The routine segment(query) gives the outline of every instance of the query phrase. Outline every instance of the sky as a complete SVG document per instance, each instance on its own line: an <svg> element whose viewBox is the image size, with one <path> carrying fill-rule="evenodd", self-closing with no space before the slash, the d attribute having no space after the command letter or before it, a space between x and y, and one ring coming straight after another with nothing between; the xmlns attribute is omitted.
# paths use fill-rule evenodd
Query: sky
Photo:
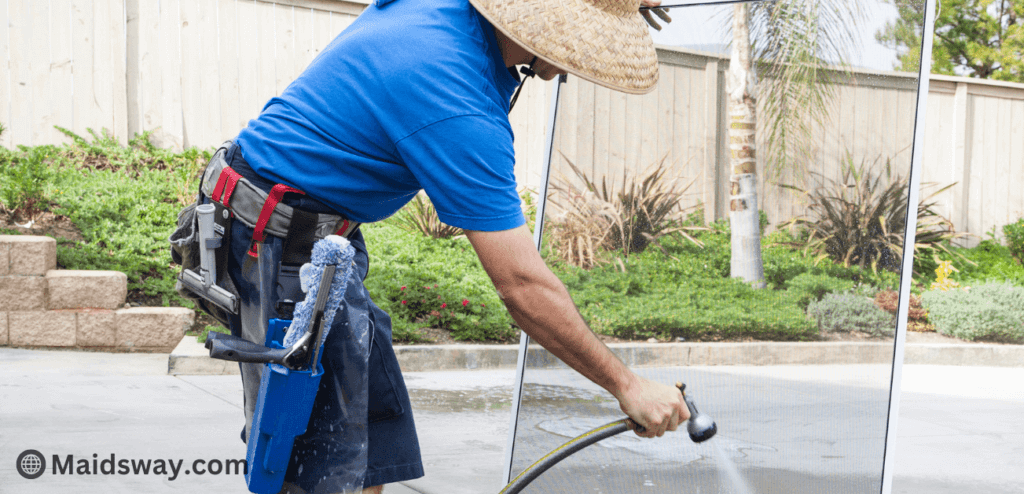
<svg viewBox="0 0 1024 494"><path fill-rule="evenodd" d="M724 44L728 42L726 27L722 25L730 18L720 14L724 10L731 11L731 4L720 6L682 7L671 8L669 14L674 21L659 31L651 31L655 43L673 46L696 47L703 44L706 50L708 45ZM875 0L861 1L867 22L858 29L860 40L860 48L851 62L854 66L872 70L891 71L897 58L896 50L880 45L873 36L888 22L897 18L897 12L895 6ZM664 5L715 1L713 0L661 0Z"/></svg>

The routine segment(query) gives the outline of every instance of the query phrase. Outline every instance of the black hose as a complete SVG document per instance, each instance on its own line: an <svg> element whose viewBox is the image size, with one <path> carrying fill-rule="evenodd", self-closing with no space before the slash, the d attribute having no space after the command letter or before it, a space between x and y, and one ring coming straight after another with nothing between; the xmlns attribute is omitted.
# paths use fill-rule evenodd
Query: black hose
<svg viewBox="0 0 1024 494"><path fill-rule="evenodd" d="M499 494L517 494L538 476L565 458L586 447L607 438L640 426L631 424L633 420L625 418L601 426L572 439L549 453L527 468L510 482Z"/></svg>

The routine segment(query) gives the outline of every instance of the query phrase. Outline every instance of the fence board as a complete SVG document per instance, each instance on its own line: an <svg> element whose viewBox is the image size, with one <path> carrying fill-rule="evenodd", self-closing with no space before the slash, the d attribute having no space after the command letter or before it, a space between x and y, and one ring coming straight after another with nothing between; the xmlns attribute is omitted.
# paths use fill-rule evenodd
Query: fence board
<svg viewBox="0 0 1024 494"><path fill-rule="evenodd" d="M275 95L280 95L296 76L296 54L294 8L290 6L274 5L274 30L276 41L276 50L274 58L275 64Z"/></svg>
<svg viewBox="0 0 1024 494"><path fill-rule="evenodd" d="M580 80L577 86L577 103L576 134L575 138L577 145L574 162L577 167L591 178L595 177L595 172L593 156L594 152L594 145L595 111L594 107L595 99L595 85L588 81Z"/></svg>
<svg viewBox="0 0 1024 494"><path fill-rule="evenodd" d="M275 69L276 45L275 38L276 34L275 19L275 5L261 2L255 2L256 24L255 38L257 43L258 55L256 62L258 74L258 80L256 88L258 105L260 109L273 97L277 94L276 84L277 82Z"/></svg>
<svg viewBox="0 0 1024 494"><path fill-rule="evenodd" d="M319 10L313 10L313 31L314 57L318 55L333 39L333 33L331 30L331 19L332 13Z"/></svg>
<svg viewBox="0 0 1024 494"><path fill-rule="evenodd" d="M658 121L659 107L659 91L655 90L640 97L641 101L640 134L641 146L638 167L634 170L641 170L646 168L660 158L659 149L659 137L657 128L651 128L656 126Z"/></svg>
<svg viewBox="0 0 1024 494"><path fill-rule="evenodd" d="M97 95L101 96L101 101L109 101L109 106L101 105L109 114L113 134L123 144L127 144L129 138L133 137L129 132L129 120L127 76L127 63L128 43L125 20L127 16L125 0L106 0L97 11L98 17L106 21L101 24L97 22L102 33L101 37L106 39L102 44L98 43L97 48L101 62L92 73L100 81L103 74L110 74L113 79L108 86L104 79L103 88L97 89Z"/></svg>
<svg viewBox="0 0 1024 494"><path fill-rule="evenodd" d="M642 99L639 95L628 94L623 96L624 101L623 104L625 108L623 129L624 143L622 166L629 168L636 169L640 161L643 128L642 121Z"/></svg>
<svg viewBox="0 0 1024 494"><path fill-rule="evenodd" d="M221 129L222 118L219 98L221 75L219 51L219 42L220 34L218 24L218 0L201 0L198 5L198 20L202 46L198 50L199 62L199 107L194 111L197 115L196 122L198 132L191 135L191 145L205 148L217 146L229 131Z"/></svg>
<svg viewBox="0 0 1024 494"><path fill-rule="evenodd" d="M50 70L51 57L50 34L49 24L50 20L50 8L48 3L40 2L34 2L31 8L31 17L26 24L29 26L29 48L31 55L30 83L31 91L31 102L33 110L31 145L37 145L54 141L55 137L52 132L52 125L56 123L55 119L48 97L52 92L52 80Z"/></svg>
<svg viewBox="0 0 1024 494"><path fill-rule="evenodd" d="M966 206L967 216L967 231L979 233L983 232L981 221L983 182L986 162L985 157L985 146L971 146L971 167L969 171L968 198ZM974 96L970 96L974 105L974 120L972 141L979 142L983 139L986 132L985 120L980 116L987 115L984 98Z"/></svg>
<svg viewBox="0 0 1024 494"><path fill-rule="evenodd" d="M612 168L608 160L610 131L610 89L594 85L593 102L593 133L592 160L593 171L591 176L594 180L602 174L607 174Z"/></svg>
<svg viewBox="0 0 1024 494"><path fill-rule="evenodd" d="M1010 174L1007 181L1007 185L1010 189L1010 201L1008 205L1010 221L1015 221L1020 218L1024 217L1024 195L1020 192L1024 186L1024 140L1010 133L1009 142L1010 150L1009 154ZM1017 100L1010 103L1012 110L1011 124L1006 130L1010 131L1024 129L1024 101Z"/></svg>
<svg viewBox="0 0 1024 494"><path fill-rule="evenodd" d="M606 166L612 169L624 169L626 165L626 152L628 135L626 129L626 120L628 100L626 94L616 91L608 91L609 113L608 143L607 147L608 157Z"/></svg>
<svg viewBox="0 0 1024 494"><path fill-rule="evenodd" d="M311 63L317 51L314 47L313 23L314 13L313 9L303 9L296 7L294 9L294 24L296 51L296 70L292 77L293 81Z"/></svg>
<svg viewBox="0 0 1024 494"><path fill-rule="evenodd" d="M1012 221L1009 214L1010 197L1008 179L1010 175L1010 145L998 146L995 174L991 175L993 188L989 195L993 196L995 203L993 210L987 214L996 223L992 225L999 233L1002 225ZM1009 143L1012 137L1009 131L1012 111L1011 102L999 102L998 107L997 125L998 142Z"/></svg>
<svg viewBox="0 0 1024 494"><path fill-rule="evenodd" d="M238 8L236 0L218 0L217 4L218 10L217 22L219 27L218 46L218 54L219 78L217 90L219 97L220 121L220 134L218 140L222 141L233 137L240 129L242 114L240 110L239 45L240 27L238 21Z"/></svg>
<svg viewBox="0 0 1024 494"><path fill-rule="evenodd" d="M32 145L32 129L35 116L33 113L31 92L31 69L32 57L10 56L10 96L11 118L9 129L6 133L9 137L12 146ZM27 0L8 0L9 48L11 54L28 53L28 47L32 46L30 25L32 13L32 3Z"/></svg>
<svg viewBox="0 0 1024 494"><path fill-rule="evenodd" d="M159 4L158 39L157 45L159 52L158 62L160 66L155 68L156 80L150 81L150 86L157 91L152 100L160 103L152 108L154 112L154 123L158 121L160 126L147 127L147 130L154 130L155 142L158 146L179 149L183 146L182 100L181 87L182 65L180 50L181 35L180 28L180 0L162 0ZM142 0L144 4L149 2Z"/></svg>
<svg viewBox="0 0 1024 494"><path fill-rule="evenodd" d="M658 137L658 148L654 162L660 160L665 157L667 163L675 169L679 166L675 150L677 146L677 141L675 128L674 109L675 103L674 99L677 74L682 68L669 66L666 70L661 71L661 77L656 90L658 94L658 109L656 121Z"/></svg>
<svg viewBox="0 0 1024 494"><path fill-rule="evenodd" d="M98 11L107 4L106 0L97 1L87 0L75 0L70 7L72 17L74 76L74 99L72 108L75 119L71 130L79 135L86 136L88 126L99 132L106 122L102 105L107 100L96 93L99 88L94 84L95 72L103 58L100 45L101 41L96 20L106 19L97 15ZM102 36L106 42L107 36Z"/></svg>
<svg viewBox="0 0 1024 494"><path fill-rule="evenodd" d="M897 125L895 132L899 145L899 151L896 162L899 170L906 170L905 174L909 175L909 171L912 163L912 147L914 136L915 118L918 101L917 92L904 90L899 92L897 119ZM928 122L922 122L922 125L928 125Z"/></svg>
<svg viewBox="0 0 1024 494"><path fill-rule="evenodd" d="M70 142L69 138L52 127L56 125L66 129L74 129L74 89L73 80L72 21L71 0L50 0L50 33L49 37L50 49L49 77L51 86L47 99L53 119L49 130L50 136L48 142Z"/></svg>
<svg viewBox="0 0 1024 494"><path fill-rule="evenodd" d="M11 83L14 78L10 76L11 70L8 54L10 49L9 38L9 32L10 18L5 22L0 22L0 123L6 130L0 133L0 146L7 148L12 147L11 142L11 126L12 122L11 103ZM0 6L4 11L6 16L8 10L8 3L12 0L5 0Z"/></svg>
<svg viewBox="0 0 1024 494"><path fill-rule="evenodd" d="M181 75L182 135L182 146L189 147L198 144L208 133L204 115L210 109L202 107L201 96L203 88L203 80L211 76L202 73L202 62L200 54L204 50L203 27L200 19L199 4L210 0L180 0L180 35L182 60L181 61Z"/></svg>
<svg viewBox="0 0 1024 494"><path fill-rule="evenodd" d="M349 26L356 17L356 16L334 12L331 12L330 18L331 20L331 31L332 33L331 38L332 40L340 34L343 30Z"/></svg>
<svg viewBox="0 0 1024 494"><path fill-rule="evenodd" d="M557 129L559 133L559 140L556 148L560 153L556 152L552 161L552 178L556 180L560 173L571 176L571 172L563 159L562 154L576 165L577 161L577 134L578 126L577 122L578 90L581 81L578 77L569 76L560 95L559 110Z"/></svg>
<svg viewBox="0 0 1024 494"><path fill-rule="evenodd" d="M239 131L246 126L249 120L260 112L262 104L259 95L259 66L260 60L259 41L260 37L256 22L256 4L249 0L239 0L237 4L238 25L238 49L239 57L238 61L239 85L239 120L238 127Z"/></svg>

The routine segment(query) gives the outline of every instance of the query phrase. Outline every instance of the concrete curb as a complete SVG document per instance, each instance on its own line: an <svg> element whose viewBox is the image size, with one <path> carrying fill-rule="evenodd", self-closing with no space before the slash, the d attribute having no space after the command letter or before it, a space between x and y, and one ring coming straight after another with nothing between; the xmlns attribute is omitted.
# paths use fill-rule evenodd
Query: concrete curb
<svg viewBox="0 0 1024 494"><path fill-rule="evenodd" d="M888 343L832 342L793 343L789 342L752 342L748 343L626 343L608 345L613 351L629 367L721 365L811 365L834 364L878 364L892 362L893 345ZM401 367L406 372L454 370L483 370L514 369L518 358L518 345L399 345L394 348ZM1024 367L1024 346L985 344L916 344L906 344L904 363L921 364L1002 367ZM169 356L168 373L175 375L219 375L239 373L237 364L210 359L207 350L192 337L185 337ZM567 367L540 346L531 345L527 363L534 368L563 368Z"/></svg>

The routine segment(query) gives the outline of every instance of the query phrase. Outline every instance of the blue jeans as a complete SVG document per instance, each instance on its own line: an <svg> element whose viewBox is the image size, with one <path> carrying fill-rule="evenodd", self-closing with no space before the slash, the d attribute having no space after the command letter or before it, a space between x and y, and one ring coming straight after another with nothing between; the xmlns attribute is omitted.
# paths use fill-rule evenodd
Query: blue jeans
<svg viewBox="0 0 1024 494"><path fill-rule="evenodd" d="M364 486L374 486L422 477L423 469L410 401L391 341L391 318L373 303L363 283L369 268L369 259L361 231L349 239L356 250L355 267L344 301L335 318L323 349L322 363L324 372L305 434L296 438L293 454L285 480L312 493L322 477L329 474L331 464L341 461L329 447L339 436L341 429L333 426L345 422L339 406L345 386L343 365L340 358L343 341L341 330L334 331L341 325L368 319L372 327L368 365L367 466ZM259 281L252 263L245 263L254 230L235 220L232 225L228 271L240 294L241 310L231 321L231 334L263 344L261 319L267 312L260 305ZM251 421L259 388L260 364L240 364L244 389L247 428ZM228 151L226 159L229 166L262 190L269 191L275 184L256 175L243 158L237 144ZM286 193L283 203L312 213L333 213L330 209L312 198ZM262 248L269 249L275 259L280 259L284 240L268 234ZM268 297L271 308L277 303L276 294Z"/></svg>

